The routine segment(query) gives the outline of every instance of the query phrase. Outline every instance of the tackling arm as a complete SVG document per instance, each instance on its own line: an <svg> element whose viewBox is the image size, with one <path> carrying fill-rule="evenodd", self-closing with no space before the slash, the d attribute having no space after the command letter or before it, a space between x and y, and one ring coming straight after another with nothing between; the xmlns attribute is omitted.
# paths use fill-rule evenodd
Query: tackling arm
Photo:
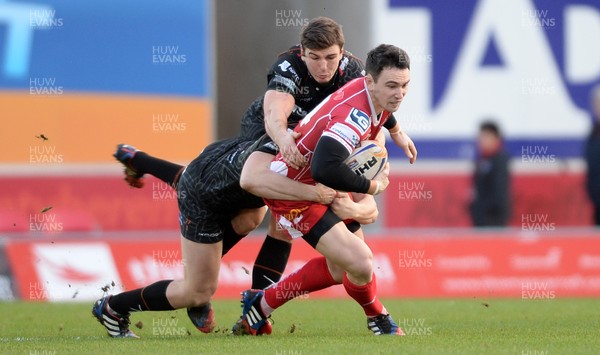
<svg viewBox="0 0 600 355"><path fill-rule="evenodd" d="M378 210L377 205L373 196L368 194L352 193L352 199L350 199L347 193L340 193L334 200L331 205L333 212L342 219L352 219L362 224L368 224L373 223L377 220L378 214Z"/></svg>
<svg viewBox="0 0 600 355"><path fill-rule="evenodd" d="M266 132L273 141L277 144L284 159L287 162L295 168L298 168L305 165L304 159L298 150L295 141L298 136L291 134L287 131L288 125L288 117L290 116L295 105L295 99L291 94L274 90L268 90L265 95L263 104L265 125Z"/></svg>
<svg viewBox="0 0 600 355"><path fill-rule="evenodd" d="M336 191L320 184L314 186L298 182L270 170L269 166L273 158L273 155L259 151L255 151L249 156L244 165L240 179L240 184L243 189L257 196L269 199L283 200L304 201L308 200L324 204L330 204L336 195Z"/></svg>

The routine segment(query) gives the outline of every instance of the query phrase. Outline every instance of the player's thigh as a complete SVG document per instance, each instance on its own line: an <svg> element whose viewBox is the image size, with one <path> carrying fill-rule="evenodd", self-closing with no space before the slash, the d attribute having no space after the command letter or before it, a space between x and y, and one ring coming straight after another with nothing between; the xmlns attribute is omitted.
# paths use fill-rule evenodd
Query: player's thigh
<svg viewBox="0 0 600 355"><path fill-rule="evenodd" d="M234 230L236 234L240 235L244 235L248 234L258 227L262 222L267 210L266 206L254 209L244 209L240 211L237 215L232 218L231 223Z"/></svg>
<svg viewBox="0 0 600 355"><path fill-rule="evenodd" d="M367 273L371 267L372 259L372 255L371 251L364 241L348 230L346 226L343 222L339 222L321 236L315 248L331 262L350 272L363 273Z"/></svg>
<svg viewBox="0 0 600 355"><path fill-rule="evenodd" d="M230 223L229 219L214 212L204 204L193 192L193 181L184 179L180 183L180 188L185 188L188 193L185 198L178 198L180 214L179 220L181 235L182 258L184 269L184 285L185 291L195 293L204 293L216 289L221 256L222 256L222 242L226 223Z"/></svg>
<svg viewBox="0 0 600 355"><path fill-rule="evenodd" d="M364 233L362 229L363 228L360 228L353 232L354 234L355 235L360 239L364 241L365 237L364 238Z"/></svg>

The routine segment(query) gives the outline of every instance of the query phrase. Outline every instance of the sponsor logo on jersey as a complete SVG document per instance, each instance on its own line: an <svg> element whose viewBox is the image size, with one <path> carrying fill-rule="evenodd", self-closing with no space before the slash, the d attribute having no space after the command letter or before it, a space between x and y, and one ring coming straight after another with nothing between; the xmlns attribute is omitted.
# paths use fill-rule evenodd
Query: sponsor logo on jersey
<svg viewBox="0 0 600 355"><path fill-rule="evenodd" d="M353 108L348 116L345 121L358 129L361 134L365 134L368 130L370 126L370 120L369 116L365 113L355 108Z"/></svg>
<svg viewBox="0 0 600 355"><path fill-rule="evenodd" d="M288 70L293 76L296 81L299 81L300 79L299 75L298 75L293 66L289 66L288 69Z"/></svg>
<svg viewBox="0 0 600 355"><path fill-rule="evenodd" d="M349 62L349 58L345 56L344 56L342 60L340 62L339 69L344 71Z"/></svg>
<svg viewBox="0 0 600 355"><path fill-rule="evenodd" d="M333 98L334 101L338 101L343 99L345 94L343 89L337 91L332 95L334 95Z"/></svg>
<svg viewBox="0 0 600 355"><path fill-rule="evenodd" d="M283 92L293 94L297 92L299 90L297 86L294 82L294 81L278 74L276 74L272 80L271 82L276 85L275 86L275 90L279 92Z"/></svg>
<svg viewBox="0 0 600 355"><path fill-rule="evenodd" d="M286 59L285 61L278 65L283 72L287 71L287 70L291 65Z"/></svg>
<svg viewBox="0 0 600 355"><path fill-rule="evenodd" d="M329 128L329 131L337 136L342 140L347 144L353 147L357 147L360 142L360 138L358 134L352 129L343 123L338 122ZM332 135L327 135L330 136Z"/></svg>
<svg viewBox="0 0 600 355"><path fill-rule="evenodd" d="M307 210L310 206L306 206L301 208L291 209L288 214L284 214L284 217L288 220L294 223L298 222L303 218L302 213L303 211Z"/></svg>
<svg viewBox="0 0 600 355"><path fill-rule="evenodd" d="M293 110L292 113L296 115L301 117L305 117L307 114L307 112L297 105L295 105Z"/></svg>

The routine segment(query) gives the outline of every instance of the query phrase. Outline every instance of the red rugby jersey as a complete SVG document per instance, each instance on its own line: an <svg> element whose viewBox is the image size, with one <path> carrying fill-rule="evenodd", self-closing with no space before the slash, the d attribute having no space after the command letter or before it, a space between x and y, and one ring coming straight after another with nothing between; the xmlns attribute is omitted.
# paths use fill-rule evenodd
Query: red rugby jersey
<svg viewBox="0 0 600 355"><path fill-rule="evenodd" d="M345 147L350 154L359 145L361 141L374 139L391 113L384 110L380 116L376 114L367 89L365 78L358 78L351 81L325 99L301 120L294 130L302 134L297 141L297 145L300 152L307 160L308 164L300 169L295 169L289 166L284 162L280 152L271 163L271 170L303 183L310 184L316 184L310 172L310 166L317 143L322 136L334 138Z"/></svg>

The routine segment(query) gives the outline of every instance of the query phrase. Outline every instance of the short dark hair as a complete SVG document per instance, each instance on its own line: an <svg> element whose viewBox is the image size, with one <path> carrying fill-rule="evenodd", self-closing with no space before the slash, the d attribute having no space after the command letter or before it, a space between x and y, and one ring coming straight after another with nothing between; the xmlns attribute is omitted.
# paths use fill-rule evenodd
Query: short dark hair
<svg viewBox="0 0 600 355"><path fill-rule="evenodd" d="M383 69L387 68L410 69L410 59L408 55L404 50L393 45L386 44L382 44L368 52L365 68L366 74L370 74L376 82Z"/></svg>
<svg viewBox="0 0 600 355"><path fill-rule="evenodd" d="M341 25L329 18L325 17L318 17L309 21L309 22L302 30L300 36L300 43L302 47L314 50L320 50L328 48L334 45L338 45L341 49L344 45L344 37Z"/></svg>
<svg viewBox="0 0 600 355"><path fill-rule="evenodd" d="M480 129L479 127L480 132L488 132L492 134L498 138L502 138L502 136L499 127L494 121L490 120L484 120L480 125Z"/></svg>

